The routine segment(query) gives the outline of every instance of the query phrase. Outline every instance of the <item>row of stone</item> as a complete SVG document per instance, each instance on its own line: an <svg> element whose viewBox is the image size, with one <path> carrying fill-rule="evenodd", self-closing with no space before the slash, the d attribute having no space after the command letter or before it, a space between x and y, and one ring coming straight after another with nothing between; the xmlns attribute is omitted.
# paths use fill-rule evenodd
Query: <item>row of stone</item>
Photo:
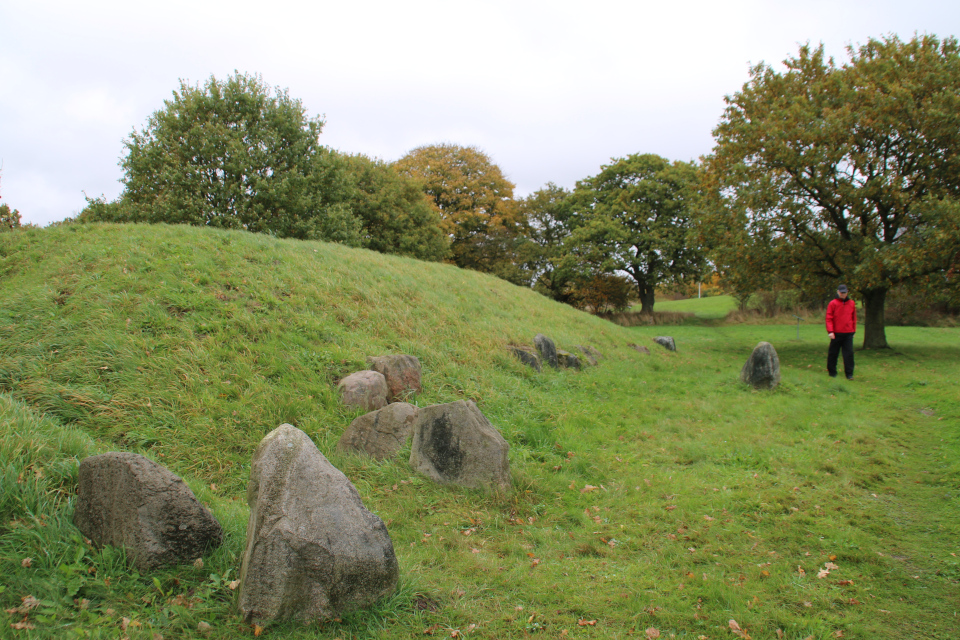
<svg viewBox="0 0 960 640"><path fill-rule="evenodd" d="M508 349L524 364L532 368L538 372L542 372L542 362L555 369L560 368L581 370L583 365L580 357L564 350L558 349L554 341L543 334L537 334L534 338L534 347L523 345L508 345ZM581 352L583 360L590 366L596 366L602 355L592 346L576 345L576 349Z"/></svg>

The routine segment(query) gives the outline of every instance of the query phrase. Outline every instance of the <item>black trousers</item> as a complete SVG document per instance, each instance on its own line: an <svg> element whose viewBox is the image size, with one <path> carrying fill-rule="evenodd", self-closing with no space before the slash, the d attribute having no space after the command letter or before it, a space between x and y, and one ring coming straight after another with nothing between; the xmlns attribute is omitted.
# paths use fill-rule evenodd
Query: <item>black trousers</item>
<svg viewBox="0 0 960 640"><path fill-rule="evenodd" d="M844 371L847 378L854 376L854 356L853 341L854 333L835 333L835 338L831 340L828 349L827 368L830 376L836 376L838 356L842 350L843 357Z"/></svg>

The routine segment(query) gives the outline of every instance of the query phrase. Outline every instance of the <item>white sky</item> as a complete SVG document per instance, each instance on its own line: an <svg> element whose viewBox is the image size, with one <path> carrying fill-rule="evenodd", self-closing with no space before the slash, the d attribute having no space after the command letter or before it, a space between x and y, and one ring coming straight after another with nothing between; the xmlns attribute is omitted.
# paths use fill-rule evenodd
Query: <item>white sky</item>
<svg viewBox="0 0 960 640"><path fill-rule="evenodd" d="M960 34L960 3L955 0L788 1L524 1L458 2L447 0L287 2L176 0L135 2L11 0L0 3L0 157L3 161L0 200L21 211L24 221L43 225L76 214L84 205L83 193L114 199L120 192L122 141L135 128L141 128L184 79L194 83L238 71L262 74L266 84L285 88L313 114L327 116L321 142L338 150L395 160L416 146L440 142L475 145L487 152L524 196L551 181L569 188L613 158L635 153L657 153L670 159L691 160L711 151L713 130L723 110L723 97L742 88L750 65L762 61L774 64L795 53L802 42L822 43L840 60L845 46L893 32L908 40L916 31L945 37Z"/></svg>

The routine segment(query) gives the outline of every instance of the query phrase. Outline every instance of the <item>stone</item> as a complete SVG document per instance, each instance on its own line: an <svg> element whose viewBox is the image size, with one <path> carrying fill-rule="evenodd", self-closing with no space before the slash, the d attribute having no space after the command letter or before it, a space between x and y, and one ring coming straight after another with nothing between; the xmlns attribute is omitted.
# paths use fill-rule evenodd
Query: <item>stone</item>
<svg viewBox="0 0 960 640"><path fill-rule="evenodd" d="M566 351L557 349L557 354L558 362L561 367L579 370L583 367L578 357Z"/></svg>
<svg viewBox="0 0 960 640"><path fill-rule="evenodd" d="M416 394L422 391L421 381L422 369L418 358L411 355L400 354L396 355L374 356L366 358L371 370L381 373L385 377L388 389L387 396L387 402L395 402L403 400L411 393Z"/></svg>
<svg viewBox="0 0 960 640"><path fill-rule="evenodd" d="M395 456L410 438L419 411L418 407L408 403L396 402L376 411L365 414L355 419L343 434L337 446L338 450L365 454L381 460Z"/></svg>
<svg viewBox="0 0 960 640"><path fill-rule="evenodd" d="M740 380L758 389L774 390L781 380L779 358L773 345L767 342L760 342L754 349L741 370Z"/></svg>
<svg viewBox="0 0 960 640"><path fill-rule="evenodd" d="M499 432L486 418L472 401L457 401L452 403L429 406L420 410L413 434L410 464L416 471L441 484L454 484L470 488L507 489L512 484L507 454L510 446Z"/></svg>
<svg viewBox="0 0 960 640"><path fill-rule="evenodd" d="M247 495L250 513L240 575L239 610L245 622L261 624L272 620L291 619L305 623L336 618L348 611L369 606L395 591L399 576L399 567L390 536L382 520L365 508L354 485L324 457L305 433L289 424L283 424L265 436L254 453Z"/></svg>
<svg viewBox="0 0 960 640"><path fill-rule="evenodd" d="M576 348L582 353L587 364L591 366L597 366L602 356L596 349L588 345L577 345Z"/></svg>
<svg viewBox="0 0 960 640"><path fill-rule="evenodd" d="M541 361L554 368L558 368L559 365L555 343L549 338L542 334L537 334L534 338L534 344L541 357Z"/></svg>
<svg viewBox="0 0 960 640"><path fill-rule="evenodd" d="M109 545L124 548L131 563L140 571L147 571L165 565L193 562L209 549L220 545L223 539L222 527L208 509L202 505L181 478L162 466L138 454L127 452L110 452L85 458L79 465L78 493L72 521L81 532L98 546Z"/></svg>
<svg viewBox="0 0 960 640"><path fill-rule="evenodd" d="M646 346L634 344L635 343L629 343L627 346L641 353L646 354L650 354L649 350Z"/></svg>
<svg viewBox="0 0 960 640"><path fill-rule="evenodd" d="M539 354L529 347L513 345L509 345L508 348L522 363L539 372L543 371L542 370Z"/></svg>
<svg viewBox="0 0 960 640"><path fill-rule="evenodd" d="M382 408L387 404L388 388L385 376L381 373L367 370L354 373L341 380L337 387L341 395L342 402L346 405L358 407L367 411L372 411Z"/></svg>
<svg viewBox="0 0 960 640"><path fill-rule="evenodd" d="M676 347L675 342L673 338L668 336L658 336L653 339L654 342L661 345L669 351L676 351Z"/></svg>

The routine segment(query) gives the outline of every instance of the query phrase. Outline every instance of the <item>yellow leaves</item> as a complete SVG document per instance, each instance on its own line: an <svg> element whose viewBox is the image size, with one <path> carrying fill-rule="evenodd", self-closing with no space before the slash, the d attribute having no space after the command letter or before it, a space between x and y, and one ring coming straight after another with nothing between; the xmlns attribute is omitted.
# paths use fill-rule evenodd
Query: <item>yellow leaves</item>
<svg viewBox="0 0 960 640"><path fill-rule="evenodd" d="M265 628L257 624L253 624L253 632L255 637L259 637L263 633L264 629Z"/></svg>
<svg viewBox="0 0 960 640"><path fill-rule="evenodd" d="M806 573L802 566L798 565L797 568L797 573L798 573L800 577L805 577Z"/></svg>

